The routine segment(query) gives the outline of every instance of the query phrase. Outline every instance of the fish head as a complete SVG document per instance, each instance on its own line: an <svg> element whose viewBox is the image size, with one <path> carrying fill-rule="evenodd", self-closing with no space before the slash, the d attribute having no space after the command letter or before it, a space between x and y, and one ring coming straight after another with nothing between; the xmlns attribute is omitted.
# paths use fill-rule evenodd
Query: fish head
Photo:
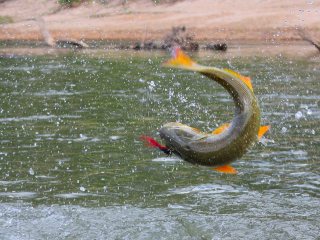
<svg viewBox="0 0 320 240"><path fill-rule="evenodd" d="M189 126L176 122L172 122L166 124L159 130L160 136L164 141L166 146L170 149L175 153L181 156L189 155L192 151L191 146L190 148L190 143L196 140L207 137L206 133L202 132L198 129Z"/></svg>

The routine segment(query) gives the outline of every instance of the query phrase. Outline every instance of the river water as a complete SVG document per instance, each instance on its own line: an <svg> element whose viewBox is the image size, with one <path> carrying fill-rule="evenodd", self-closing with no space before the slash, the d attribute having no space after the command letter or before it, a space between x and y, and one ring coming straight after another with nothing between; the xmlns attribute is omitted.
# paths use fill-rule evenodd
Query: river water
<svg viewBox="0 0 320 240"><path fill-rule="evenodd" d="M232 118L233 104L225 89L195 73L162 68L161 64L168 56L163 53L140 53L115 51L91 54L70 53L35 56L8 55L0 57L0 216L0 239L320 239L320 125L320 70L319 59L307 57L260 56L232 57L204 53L192 56L203 64L230 68L250 76L262 110L262 124L271 124L272 130L242 158L233 164L240 174L234 176L220 174L207 167L194 166L175 157L167 157L154 149L146 148L138 137L144 133L158 139L157 130L163 124L170 121L179 121L209 132Z"/></svg>

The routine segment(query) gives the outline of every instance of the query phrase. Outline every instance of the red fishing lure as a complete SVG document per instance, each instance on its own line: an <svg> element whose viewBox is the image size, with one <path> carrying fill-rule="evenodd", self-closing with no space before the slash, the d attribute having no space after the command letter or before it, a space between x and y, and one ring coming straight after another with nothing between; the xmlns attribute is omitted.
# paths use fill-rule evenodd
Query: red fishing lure
<svg viewBox="0 0 320 240"><path fill-rule="evenodd" d="M171 155L171 150L165 146L163 145L162 145L154 139L148 136L142 135L141 134L140 138L146 145L146 146L154 148L157 148L163 152L168 155Z"/></svg>

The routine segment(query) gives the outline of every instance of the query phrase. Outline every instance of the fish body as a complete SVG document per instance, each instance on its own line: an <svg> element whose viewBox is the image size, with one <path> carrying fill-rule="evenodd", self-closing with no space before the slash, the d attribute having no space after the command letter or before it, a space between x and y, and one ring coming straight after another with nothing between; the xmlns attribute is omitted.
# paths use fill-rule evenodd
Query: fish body
<svg viewBox="0 0 320 240"><path fill-rule="evenodd" d="M231 95L235 104L235 112L234 117L230 125L226 130L219 134L205 133L183 124L174 122L167 123L159 130L160 136L164 141L166 146L183 159L191 163L209 166L219 166L226 165L241 157L252 144L257 141L257 134L260 127L260 109L256 98L253 92L245 84L242 80L223 70L210 67L203 67L201 66L190 69L200 73L217 82L223 86Z"/></svg>
<svg viewBox="0 0 320 240"><path fill-rule="evenodd" d="M175 49L174 57L165 63L165 66L179 68L196 72L201 74L216 82L229 92L235 104L234 116L231 123L227 123L210 133L206 133L192 127L176 122L171 122L163 125L159 131L160 136L165 143L165 147L185 160L191 163L196 164L215 167L216 170L229 173L236 173L236 170L232 168L229 164L237 159L241 158L248 148L256 142L269 128L269 126L260 126L260 110L259 105L253 90L250 78L242 76L238 73L228 69L221 69L213 67L202 66L196 63L179 49Z"/></svg>

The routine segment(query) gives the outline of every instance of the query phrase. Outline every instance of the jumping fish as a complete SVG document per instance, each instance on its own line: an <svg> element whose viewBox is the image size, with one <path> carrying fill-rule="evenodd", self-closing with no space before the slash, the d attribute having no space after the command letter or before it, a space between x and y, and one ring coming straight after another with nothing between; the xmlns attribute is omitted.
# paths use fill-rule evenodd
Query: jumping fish
<svg viewBox="0 0 320 240"><path fill-rule="evenodd" d="M260 109L249 77L242 76L241 74L229 69L221 69L214 67L203 66L196 63L179 48L173 49L173 58L163 64L164 66L178 68L197 72L220 84L229 92L235 104L234 119L229 123L224 124L210 133L203 132L198 129L176 122L171 122L163 125L159 131L161 138L165 141L165 146L160 144L154 139L147 136L141 136L141 138L148 146L157 148L169 155L173 153L179 156L183 159L193 164L197 164L207 166L213 166L215 171L232 174L237 174L237 170L228 164L242 157L250 146L257 141L269 130L270 126L260 126Z"/></svg>

